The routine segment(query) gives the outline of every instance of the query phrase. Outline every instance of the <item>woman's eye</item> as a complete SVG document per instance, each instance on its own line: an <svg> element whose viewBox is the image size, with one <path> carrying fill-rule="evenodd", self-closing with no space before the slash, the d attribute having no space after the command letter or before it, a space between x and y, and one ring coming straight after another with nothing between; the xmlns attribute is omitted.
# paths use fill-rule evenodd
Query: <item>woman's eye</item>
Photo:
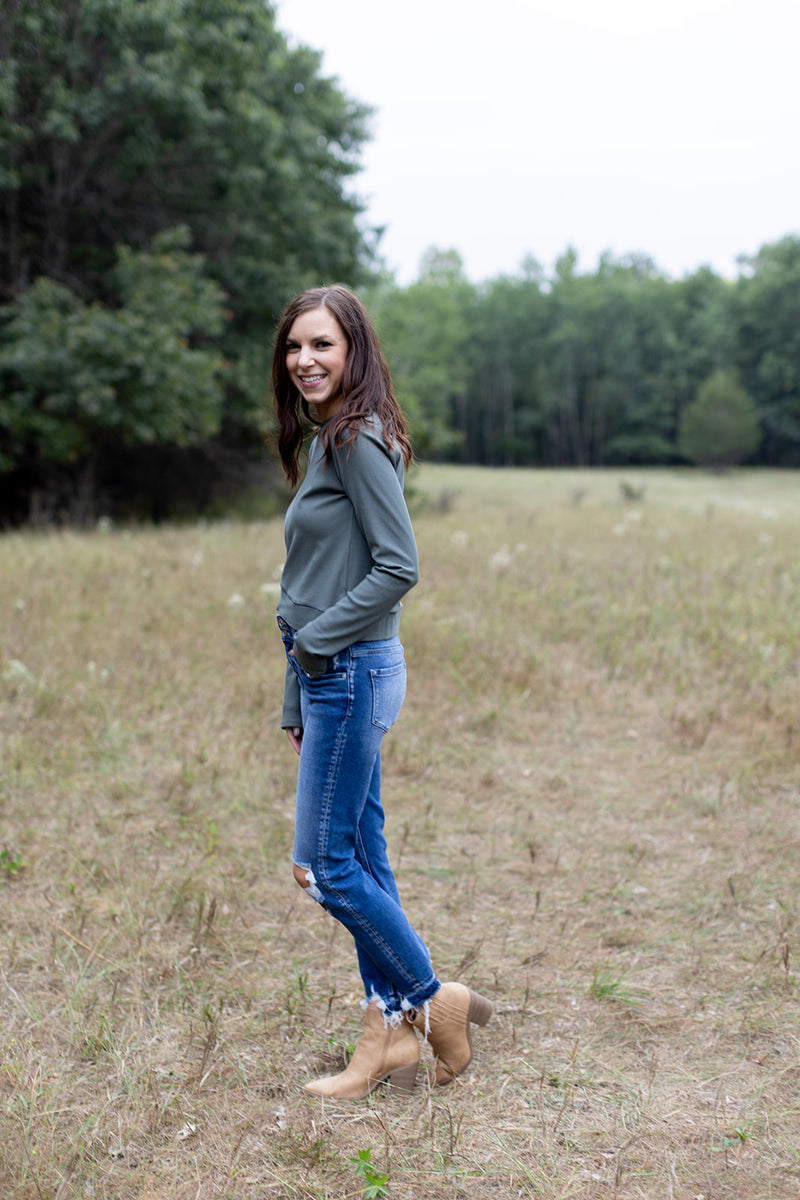
<svg viewBox="0 0 800 1200"><path fill-rule="evenodd" d="M331 343L327 341L320 341L316 344L318 349L326 349L330 347Z"/></svg>

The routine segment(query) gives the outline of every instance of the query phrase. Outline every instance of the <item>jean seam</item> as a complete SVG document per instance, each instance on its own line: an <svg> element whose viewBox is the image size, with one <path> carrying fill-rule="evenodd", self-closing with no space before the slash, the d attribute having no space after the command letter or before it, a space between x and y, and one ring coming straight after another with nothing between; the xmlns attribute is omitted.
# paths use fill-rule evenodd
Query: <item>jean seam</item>
<svg viewBox="0 0 800 1200"><path fill-rule="evenodd" d="M352 662L349 661L347 675L347 700L344 717L339 726L333 753L330 761L322 804L323 818L320 823L320 829L318 841L318 854L320 863L325 861L323 847L328 844L329 840L332 800L342 759L342 749L347 736L347 723L351 715L352 707Z"/></svg>

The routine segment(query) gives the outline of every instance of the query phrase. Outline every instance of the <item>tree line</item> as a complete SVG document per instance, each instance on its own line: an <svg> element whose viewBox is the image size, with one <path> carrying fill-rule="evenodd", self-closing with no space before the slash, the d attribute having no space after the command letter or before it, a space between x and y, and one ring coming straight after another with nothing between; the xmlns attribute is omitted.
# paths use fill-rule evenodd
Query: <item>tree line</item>
<svg viewBox="0 0 800 1200"><path fill-rule="evenodd" d="M439 458L492 465L581 466L694 462L723 465L739 461L786 468L800 465L800 238L789 236L740 261L739 277L732 283L705 267L679 280L670 280L643 256L603 257L594 271L580 273L574 251L566 251L549 276L531 259L517 275L473 285L465 277L457 252L432 250L424 260L419 280L403 289L386 282L373 290L371 300L403 401L411 415L420 452Z"/></svg>
<svg viewBox="0 0 800 1200"><path fill-rule="evenodd" d="M583 273L569 250L548 275L531 259L517 276L470 284L454 251L430 250L413 285L401 287L379 270L377 232L368 228L356 190L360 151L368 135L369 111L320 74L320 55L307 47L290 48L265 0L3 0L0 32L0 526L33 519L92 519L100 510L164 517L182 506L202 511L221 477L241 481L264 457L271 330L287 298L311 283L342 281L362 290L376 318L420 456L501 465L747 461L788 467L800 464L800 238L787 237L745 262L734 284L705 268L678 282L667 279L645 258L602 259L594 272Z"/></svg>

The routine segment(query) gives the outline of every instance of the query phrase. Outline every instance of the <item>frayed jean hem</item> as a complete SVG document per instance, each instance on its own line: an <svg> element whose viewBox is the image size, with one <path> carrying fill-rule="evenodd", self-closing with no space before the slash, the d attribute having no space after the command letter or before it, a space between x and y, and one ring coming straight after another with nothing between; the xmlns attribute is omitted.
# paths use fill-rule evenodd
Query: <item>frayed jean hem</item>
<svg viewBox="0 0 800 1200"><path fill-rule="evenodd" d="M401 1007L397 1009L389 1009L384 999L374 991L360 1003L365 1011L371 1003L375 1003L383 1016L385 1027L396 1029L407 1015L411 1019L421 1011L425 1014L424 1034L427 1039L430 1032L430 1003L441 985L436 979L432 993L423 1000L413 1003L405 998L401 998Z"/></svg>

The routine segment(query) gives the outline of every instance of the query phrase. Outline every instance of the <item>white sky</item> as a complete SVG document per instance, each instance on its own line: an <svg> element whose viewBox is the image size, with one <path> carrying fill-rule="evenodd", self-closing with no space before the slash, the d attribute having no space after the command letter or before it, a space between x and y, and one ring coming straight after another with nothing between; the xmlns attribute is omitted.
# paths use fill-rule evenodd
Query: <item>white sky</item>
<svg viewBox="0 0 800 1200"><path fill-rule="evenodd" d="M368 202L367 223L386 227L380 251L403 285L416 278L421 255L430 246L458 250L473 281L518 271L527 253L549 268L570 243L578 252L580 269L593 269L601 252L647 254L667 273L677 278L705 263L732 278L737 256L800 229L800 0L485 0L277 0L277 24L293 44L301 42L323 52L322 74L336 76L345 93L377 109L354 189Z"/></svg>

